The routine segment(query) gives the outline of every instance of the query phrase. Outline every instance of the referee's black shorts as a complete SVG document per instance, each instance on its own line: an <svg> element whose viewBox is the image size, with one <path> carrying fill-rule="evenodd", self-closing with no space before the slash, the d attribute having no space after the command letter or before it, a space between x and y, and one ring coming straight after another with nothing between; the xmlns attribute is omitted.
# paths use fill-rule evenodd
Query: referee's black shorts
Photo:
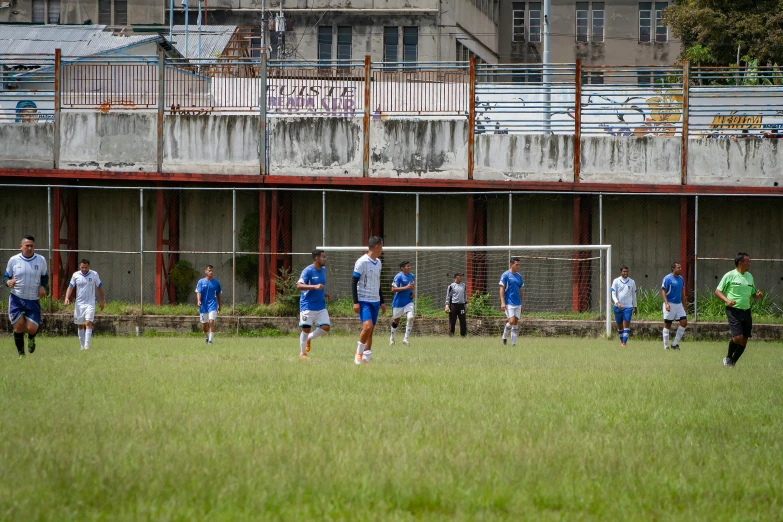
<svg viewBox="0 0 783 522"><path fill-rule="evenodd" d="M752 318L750 309L745 310L732 307L726 307L726 311L731 335L734 337L740 335L746 338L752 337Z"/></svg>

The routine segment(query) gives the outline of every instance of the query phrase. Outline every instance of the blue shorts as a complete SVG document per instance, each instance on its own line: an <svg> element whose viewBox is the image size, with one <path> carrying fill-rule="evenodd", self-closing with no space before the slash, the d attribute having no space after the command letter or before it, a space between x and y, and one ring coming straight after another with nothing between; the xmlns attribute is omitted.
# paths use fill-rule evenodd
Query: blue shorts
<svg viewBox="0 0 783 522"><path fill-rule="evenodd" d="M630 323L633 313L633 307L626 307L621 310L616 306L613 307L615 318L616 324L621 325L624 321Z"/></svg>
<svg viewBox="0 0 783 522"><path fill-rule="evenodd" d="M9 305L8 314L11 324L15 324L23 315L27 321L28 320L39 326L41 322L41 315L40 300L29 300L20 298L14 294L11 294L9 298Z"/></svg>
<svg viewBox="0 0 783 522"><path fill-rule="evenodd" d="M363 322L369 320L371 320L374 326L377 322L377 318L379 313L380 307L380 302L372 303L359 301L360 309L358 315L359 319Z"/></svg>

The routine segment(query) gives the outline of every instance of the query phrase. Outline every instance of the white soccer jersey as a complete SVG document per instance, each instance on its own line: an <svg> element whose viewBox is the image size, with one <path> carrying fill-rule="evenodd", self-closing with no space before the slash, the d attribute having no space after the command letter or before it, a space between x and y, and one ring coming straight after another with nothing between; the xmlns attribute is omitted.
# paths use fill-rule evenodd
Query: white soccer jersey
<svg viewBox="0 0 783 522"><path fill-rule="evenodd" d="M77 305L95 305L96 299L96 292L98 287L103 286L98 273L90 269L86 275L79 271L74 273L69 284L70 287L75 287L76 296L74 303Z"/></svg>
<svg viewBox="0 0 783 522"><path fill-rule="evenodd" d="M611 289L612 300L616 305L618 302L624 307L637 307L637 289L634 280L629 278L624 281L620 276L613 281Z"/></svg>
<svg viewBox="0 0 783 522"><path fill-rule="evenodd" d="M380 301L380 280L382 264L380 259L373 260L366 254L357 260L354 268L353 277L359 277L357 288L358 301L376 303Z"/></svg>
<svg viewBox="0 0 783 522"><path fill-rule="evenodd" d="M11 293L22 299L31 300L39 300L38 291L41 285L41 277L48 274L47 264L45 259L41 256L35 253L30 259L26 258L20 253L10 258L6 269L5 276L16 280L15 286L11 289Z"/></svg>

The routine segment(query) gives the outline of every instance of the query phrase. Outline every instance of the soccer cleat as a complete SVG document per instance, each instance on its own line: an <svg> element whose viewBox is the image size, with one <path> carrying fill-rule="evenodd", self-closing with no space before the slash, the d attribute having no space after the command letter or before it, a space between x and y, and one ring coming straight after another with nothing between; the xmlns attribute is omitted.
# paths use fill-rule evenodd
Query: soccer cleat
<svg viewBox="0 0 783 522"><path fill-rule="evenodd" d="M86 351L87 350L89 350L89 346L87 344L83 349Z"/></svg>
<svg viewBox="0 0 783 522"><path fill-rule="evenodd" d="M389 344L391 346L395 344L395 339L390 337Z"/></svg>
<svg viewBox="0 0 783 522"><path fill-rule="evenodd" d="M306 354L300 354L299 358L302 359L308 359L309 361L309 356Z"/></svg>
<svg viewBox="0 0 783 522"><path fill-rule="evenodd" d="M365 350L362 357L362 364L369 365L370 363L370 358L372 353L371 350Z"/></svg>
<svg viewBox="0 0 783 522"><path fill-rule="evenodd" d="M626 347L626 343L621 343L621 347L624 348Z"/></svg>
<svg viewBox="0 0 783 522"><path fill-rule="evenodd" d="M679 345L678 344L676 345L672 345L671 348L673 350L679 351L680 349Z"/></svg>
<svg viewBox="0 0 783 522"><path fill-rule="evenodd" d="M28 351L31 355L35 350L36 346L35 340L36 339L32 338L28 340Z"/></svg>
<svg viewBox="0 0 783 522"><path fill-rule="evenodd" d="M310 352L311 348L311 341L309 338L306 343L306 348L305 346L306 352Z"/></svg>
<svg viewBox="0 0 783 522"><path fill-rule="evenodd" d="M723 363L724 367L733 367L734 365L733 361L728 357L726 357L723 359Z"/></svg>
<svg viewBox="0 0 783 522"><path fill-rule="evenodd" d="M665 345L664 346L664 350L669 350L669 347Z"/></svg>
<svg viewBox="0 0 783 522"><path fill-rule="evenodd" d="M403 345L408 346L410 346L410 341L408 339L404 339L403 341Z"/></svg>
<svg viewBox="0 0 783 522"><path fill-rule="evenodd" d="M209 339L207 338L205 338L205 344L209 344Z"/></svg>
<svg viewBox="0 0 783 522"><path fill-rule="evenodd" d="M503 338L502 340L502 344L505 345L507 345L507 339Z"/></svg>
<svg viewBox="0 0 783 522"><path fill-rule="evenodd" d="M356 365L360 365L362 364L362 360L363 354L361 353L355 353L355 359L354 361Z"/></svg>
<svg viewBox="0 0 783 522"><path fill-rule="evenodd" d="M213 343L213 342L208 340L207 343L207 345L212 345Z"/></svg>
<svg viewBox="0 0 783 522"><path fill-rule="evenodd" d="M25 354L23 353L19 353L18 358L21 360L25 359Z"/></svg>

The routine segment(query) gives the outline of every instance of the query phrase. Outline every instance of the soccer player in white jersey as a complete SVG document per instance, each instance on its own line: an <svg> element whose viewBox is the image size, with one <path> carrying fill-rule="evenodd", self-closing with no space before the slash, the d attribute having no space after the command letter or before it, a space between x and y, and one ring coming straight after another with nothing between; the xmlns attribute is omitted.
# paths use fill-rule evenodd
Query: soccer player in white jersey
<svg viewBox="0 0 783 522"><path fill-rule="evenodd" d="M413 290L415 286L415 276L411 272L411 266L409 261L402 261L400 264L400 271L395 277L392 283L393 300L392 303L392 323L390 329L390 345L395 344L395 334L398 326L403 315L406 315L406 327L404 337L402 342L406 346L410 344L409 339L413 324L414 314Z"/></svg>
<svg viewBox="0 0 783 522"><path fill-rule="evenodd" d="M381 289L380 281L382 265L380 257L383 247L383 241L380 237L374 236L368 240L368 252L356 261L352 279L352 287L353 309L362 322L362 328L354 361L357 365L370 363L372 343L372 338L379 311L384 315L386 310Z"/></svg>
<svg viewBox="0 0 783 522"><path fill-rule="evenodd" d="M503 273L499 282L500 292L501 309L506 313L508 320L505 326L502 336L502 344L506 346L509 330L511 333L511 342L512 346L516 345L518 334L518 322L521 316L522 306L522 299L524 283L521 274L519 274L520 260L517 256L510 259L509 270Z"/></svg>
<svg viewBox="0 0 783 522"><path fill-rule="evenodd" d="M20 245L21 253L14 256L9 259L3 279L4 285L11 289L8 313L10 322L13 328L14 341L20 357L24 357L24 333L28 334L28 353L33 353L36 347L35 340L41 321L41 309L39 299L45 297L49 278L46 259L35 253L35 241L33 236L27 235L22 240Z"/></svg>
<svg viewBox="0 0 783 522"><path fill-rule="evenodd" d="M325 293L326 281L326 254L322 249L317 249L312 252L313 263L303 270L296 284L296 288L301 291L300 302L300 318L299 325L301 329L300 338L300 358L307 359L312 340L328 333L330 329L330 320L326 306L326 300L329 296Z"/></svg>
<svg viewBox="0 0 783 522"><path fill-rule="evenodd" d="M214 279L214 269L212 265L207 265L204 272L206 277L198 281L196 289L197 300L197 304L200 314L200 320L205 338L205 343L211 345L213 341L215 332L216 317L222 308L222 291L220 283L217 279Z"/></svg>
<svg viewBox="0 0 783 522"><path fill-rule="evenodd" d="M621 275L613 281L611 288L611 297L614 304L613 308L619 337L622 347L626 347L630 331L630 326L632 315L636 315L638 310L637 305L637 289L634 280L629 278L629 268L624 265L621 268Z"/></svg>
<svg viewBox="0 0 783 522"><path fill-rule="evenodd" d="M679 325L675 334L675 338L671 344L671 349L675 350L679 350L679 344L685 333L687 325L687 317L683 304L686 300L685 289L685 283L681 273L682 268L680 262L674 262L671 266L672 271L664 277L662 281L661 292L664 302L662 310L664 322L664 327L662 333L664 348L666 350L670 348L669 343L670 331L673 321L678 321Z"/></svg>
<svg viewBox="0 0 783 522"><path fill-rule="evenodd" d="M77 326L81 350L88 350L90 345L95 317L96 290L100 298L100 310L104 310L105 300L103 286L98 273L90 269L90 261L82 258L78 271L73 274L66 293L64 304L68 306L71 301L71 295L75 292L74 322Z"/></svg>

